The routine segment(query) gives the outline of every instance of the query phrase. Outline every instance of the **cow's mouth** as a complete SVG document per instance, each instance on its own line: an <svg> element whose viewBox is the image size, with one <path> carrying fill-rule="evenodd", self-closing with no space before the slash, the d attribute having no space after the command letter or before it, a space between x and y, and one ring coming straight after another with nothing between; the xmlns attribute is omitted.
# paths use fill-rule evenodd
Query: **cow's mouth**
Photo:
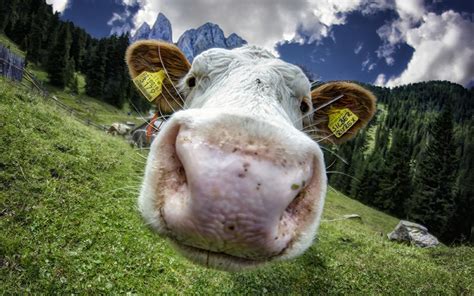
<svg viewBox="0 0 474 296"><path fill-rule="evenodd" d="M195 246L190 243L186 243L179 240L173 233L167 233L168 238L174 247L185 257L195 263L211 268L228 271L237 271L245 268L245 269L257 267L276 259L287 251L297 239L298 237L295 233L291 233L292 239L277 253L271 256L254 258L246 256L231 254L221 251L216 251L209 248L204 248ZM295 199L291 203L285 211L284 215L286 218L291 217L297 214L306 193L305 191L301 191ZM166 223L164 215L162 217L163 221Z"/></svg>
<svg viewBox="0 0 474 296"><path fill-rule="evenodd" d="M198 264L211 268L228 271L237 271L243 268L250 268L259 266L265 264L270 260L258 259L254 259L244 258L232 255L222 252L216 252L191 246L184 244L180 243L173 239L169 241L171 241L176 250L177 250L185 257L191 261Z"/></svg>

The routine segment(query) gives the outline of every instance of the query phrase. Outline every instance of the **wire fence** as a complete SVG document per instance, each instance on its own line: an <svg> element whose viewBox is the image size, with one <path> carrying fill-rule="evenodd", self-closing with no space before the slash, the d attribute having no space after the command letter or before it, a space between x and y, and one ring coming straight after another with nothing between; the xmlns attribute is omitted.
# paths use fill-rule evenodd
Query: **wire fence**
<svg viewBox="0 0 474 296"><path fill-rule="evenodd" d="M0 44L0 75L4 76L12 80L21 81L23 76L23 72L25 67L25 59L11 52L10 49Z"/></svg>
<svg viewBox="0 0 474 296"><path fill-rule="evenodd" d="M35 92L42 97L52 102L61 109L65 110L67 114L74 117L86 125L91 126L103 131L108 129L108 126L102 125L85 116L81 115L79 110L67 105L55 96L50 94L47 89L43 87L42 83L37 79L33 73L26 69L24 59L14 54L7 48L1 45L0 46L0 75L12 80L17 81L26 87Z"/></svg>

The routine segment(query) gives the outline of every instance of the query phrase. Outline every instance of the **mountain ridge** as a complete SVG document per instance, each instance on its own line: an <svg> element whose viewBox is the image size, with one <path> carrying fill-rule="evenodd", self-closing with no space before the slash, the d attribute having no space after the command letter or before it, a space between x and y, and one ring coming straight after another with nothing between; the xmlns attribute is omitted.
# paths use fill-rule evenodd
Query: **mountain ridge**
<svg viewBox="0 0 474 296"><path fill-rule="evenodd" d="M183 52L190 62L199 54L204 51L211 48L222 48L231 49L245 45L248 42L235 33L231 33L226 37L219 25L209 22L207 22L196 28L192 28L187 30L178 38L177 45ZM171 43L174 43L172 37L172 25L168 18L163 13L159 13L152 28L146 21L141 25L130 39L131 43L143 39L147 40L149 39L160 40Z"/></svg>

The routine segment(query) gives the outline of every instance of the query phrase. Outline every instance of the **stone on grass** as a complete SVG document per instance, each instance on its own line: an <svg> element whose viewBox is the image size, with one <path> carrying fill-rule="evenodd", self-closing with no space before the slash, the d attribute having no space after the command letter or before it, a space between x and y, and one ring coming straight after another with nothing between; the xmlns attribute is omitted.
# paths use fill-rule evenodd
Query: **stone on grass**
<svg viewBox="0 0 474 296"><path fill-rule="evenodd" d="M395 240L401 242L407 242L415 245L419 247L433 247L438 246L439 242L437 238L428 232L428 229L422 225L415 223L403 220L401 220L394 230L387 235L390 240Z"/></svg>

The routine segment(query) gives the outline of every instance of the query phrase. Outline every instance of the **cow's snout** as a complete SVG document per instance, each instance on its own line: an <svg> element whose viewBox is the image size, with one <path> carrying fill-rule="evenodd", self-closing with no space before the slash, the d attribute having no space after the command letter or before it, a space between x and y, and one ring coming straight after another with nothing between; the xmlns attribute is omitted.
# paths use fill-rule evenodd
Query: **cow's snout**
<svg viewBox="0 0 474 296"><path fill-rule="evenodd" d="M141 203L142 213L151 222L158 214L160 222L157 231L168 236L187 257L202 263L223 258L227 260L249 260L253 262L266 262L278 257L291 256L302 251L310 244L318 221L325 189L325 179L321 153L310 140L302 140L285 133L275 126L239 118L240 126L230 117L220 116L218 120L203 123L195 119L190 123L177 117L157 139L152 154L156 154L156 159L149 163L154 173L148 176L156 186L155 199L148 205L147 192L142 192ZM148 215L146 208L152 205L156 210Z"/></svg>
<svg viewBox="0 0 474 296"><path fill-rule="evenodd" d="M165 218L168 227L180 242L186 245L212 251L253 259L267 258L280 254L289 244L296 228L299 213L292 212L292 203L297 203L300 195L312 178L313 159L298 163L274 158L270 151L257 143L237 143L233 145L214 143L188 129L181 129L176 138L176 153L186 178L186 189L184 194L166 203L164 208Z"/></svg>

